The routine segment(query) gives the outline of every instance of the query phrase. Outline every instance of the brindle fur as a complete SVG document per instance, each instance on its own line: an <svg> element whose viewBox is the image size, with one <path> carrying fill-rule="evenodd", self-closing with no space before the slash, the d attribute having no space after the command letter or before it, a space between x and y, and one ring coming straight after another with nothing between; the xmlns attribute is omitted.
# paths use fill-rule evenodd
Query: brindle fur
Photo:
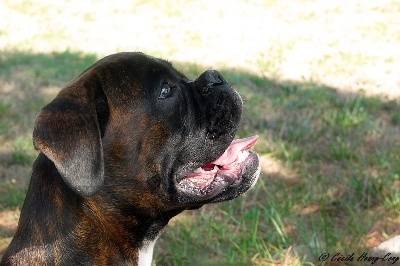
<svg viewBox="0 0 400 266"><path fill-rule="evenodd" d="M0 265L135 265L138 261L138 252L145 242L154 240L171 218L186 209L196 209L207 203L232 199L245 191L248 187L241 187L206 201L199 202L179 194L175 191L173 175L182 170L181 165L199 166L216 159L226 148L233 139L241 114L241 100L228 85L211 93L206 91L202 79L192 82L172 67L170 63L138 53L120 53L100 60L63 88L55 99L45 107L37 117L33 134L34 145L40 152L33 166L32 176L21 214L17 231ZM167 99L157 99L163 82L167 82L178 89L174 96Z"/></svg>

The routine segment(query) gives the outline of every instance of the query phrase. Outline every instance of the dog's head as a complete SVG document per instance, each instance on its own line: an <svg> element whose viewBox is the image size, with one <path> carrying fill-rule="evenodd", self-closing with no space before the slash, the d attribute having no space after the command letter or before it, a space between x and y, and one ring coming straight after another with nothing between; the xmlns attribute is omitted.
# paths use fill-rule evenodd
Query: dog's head
<svg viewBox="0 0 400 266"><path fill-rule="evenodd" d="M256 143L257 136L239 140L233 140L241 117L242 101L238 94L217 71L208 70L192 81L174 69L170 63L139 53L121 53L102 58L65 87L53 101L44 108L37 118L33 135L34 145L53 162L66 183L81 196L86 197L101 193L116 194L128 205L132 201L143 201L143 206L165 206L170 209L197 207L207 203L233 199L247 190L255 183L259 173L258 155L249 149Z"/></svg>

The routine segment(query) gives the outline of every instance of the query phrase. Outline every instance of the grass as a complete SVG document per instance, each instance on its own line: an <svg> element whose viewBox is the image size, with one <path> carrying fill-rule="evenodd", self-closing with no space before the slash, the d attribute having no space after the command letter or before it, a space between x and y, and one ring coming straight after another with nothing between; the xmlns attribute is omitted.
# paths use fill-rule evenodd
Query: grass
<svg viewBox="0 0 400 266"><path fill-rule="evenodd" d="M256 149L262 157L263 172L255 188L236 200L204 207L199 211L188 211L171 221L156 246L153 262L157 265L268 265L273 263L310 265L319 264L318 257L324 252L348 254L360 254L398 232L400 211L400 108L398 82L400 36L397 31L399 4L394 1L357 1L343 5L319 1L304 0L297 3L282 1L239 1L233 6L231 2L219 1L212 5L183 1L180 6L171 7L158 1L143 1L129 7L112 6L107 2L94 2L84 5L77 1L51 3L26 1L2 1L0 10L7 10L4 26L0 26L0 211L0 250L10 242L17 220L7 219L6 214L19 212L27 186L32 162L37 153L30 142L35 117L42 107L53 98L62 86L103 55L124 50L140 50L172 60L175 66L191 78L195 78L207 68L216 68L244 97L244 113L238 136L261 135ZM230 27L239 17L242 24ZM196 16L183 10L197 10Z"/></svg>
<svg viewBox="0 0 400 266"><path fill-rule="evenodd" d="M25 197L26 190L24 189L17 188L11 185L7 185L3 184L0 187L0 191L5 194L0 198L0 205L2 209L9 208L20 208L22 204Z"/></svg>

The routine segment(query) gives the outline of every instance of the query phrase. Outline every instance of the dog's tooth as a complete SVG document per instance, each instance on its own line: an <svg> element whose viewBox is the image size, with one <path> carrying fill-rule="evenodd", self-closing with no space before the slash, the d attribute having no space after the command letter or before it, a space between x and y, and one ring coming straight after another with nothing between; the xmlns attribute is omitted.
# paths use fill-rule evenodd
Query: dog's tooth
<svg viewBox="0 0 400 266"><path fill-rule="evenodd" d="M237 163L239 163L245 160L249 155L250 154L249 151L245 150L243 151L241 151L238 155L238 156L236 160Z"/></svg>
<svg viewBox="0 0 400 266"><path fill-rule="evenodd" d="M200 173L198 174L203 173L206 171L203 169L202 168L202 167L200 167L196 169L192 172L195 173Z"/></svg>

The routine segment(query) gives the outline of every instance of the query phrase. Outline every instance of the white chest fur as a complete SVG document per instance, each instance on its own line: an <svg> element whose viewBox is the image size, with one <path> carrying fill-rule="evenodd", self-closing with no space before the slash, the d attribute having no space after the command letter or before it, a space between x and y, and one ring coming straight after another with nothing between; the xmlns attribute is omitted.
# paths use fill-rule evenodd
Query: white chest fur
<svg viewBox="0 0 400 266"><path fill-rule="evenodd" d="M144 241L143 246L140 248L139 253L138 266L151 266L153 254L154 246L158 238L158 235L154 240L150 241Z"/></svg>

